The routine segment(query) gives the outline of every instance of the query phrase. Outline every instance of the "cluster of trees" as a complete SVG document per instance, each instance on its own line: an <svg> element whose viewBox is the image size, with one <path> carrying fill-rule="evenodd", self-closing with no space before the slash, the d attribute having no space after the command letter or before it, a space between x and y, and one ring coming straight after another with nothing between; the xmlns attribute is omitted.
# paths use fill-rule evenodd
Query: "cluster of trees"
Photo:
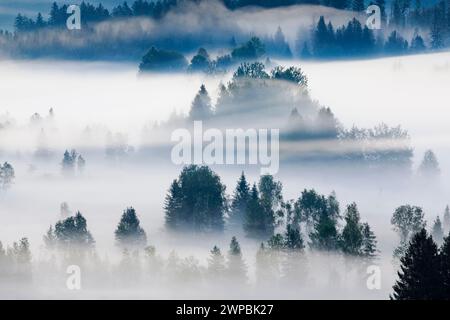
<svg viewBox="0 0 450 320"><path fill-rule="evenodd" d="M80 5L81 20L82 26L87 26L90 24L99 22L114 18L136 17L145 16L158 19L164 16L172 7L176 6L179 0L160 0L154 1L136 0L129 6L126 1L115 7L110 11L100 3L96 6L90 3L83 1ZM58 5L55 1L51 7L47 21L40 12L35 19L25 16L27 15L18 14L15 19L14 27L17 32L26 32L33 31L48 27L54 28L57 27L65 27L67 19L70 14L67 13L68 5L66 4Z"/></svg>
<svg viewBox="0 0 450 320"><path fill-rule="evenodd" d="M0 241L0 283L6 283L10 282L16 284L16 285L22 282L26 282L31 280L32 275L31 258L31 254L29 242L27 238L23 238L16 242L6 248L5 249Z"/></svg>
<svg viewBox="0 0 450 320"><path fill-rule="evenodd" d="M72 149L71 151L65 150L61 164L63 173L66 174L74 174L76 169L79 173L83 173L86 163L85 159L83 158L81 154L78 154L76 150Z"/></svg>
<svg viewBox="0 0 450 320"><path fill-rule="evenodd" d="M385 41L380 34L376 34L366 26L362 26L360 22L354 18L345 25L339 28L335 29L331 22L326 23L324 17L321 16L311 35L310 44L305 42L300 54L304 58L330 58L352 56L364 56L380 54L396 55L409 53L422 52L426 50L425 42L421 35L416 31L410 43L402 37L398 31L393 30Z"/></svg>
<svg viewBox="0 0 450 320"><path fill-rule="evenodd" d="M412 238L404 254L401 259L400 271L398 273L398 279L393 287L393 293L390 299L399 300L446 300L450 299L450 232L439 249L432 236L429 236L425 228L421 228Z"/></svg>
<svg viewBox="0 0 450 320"><path fill-rule="evenodd" d="M170 230L210 231L214 230L221 231L227 228L240 232L242 228L247 237L259 239L269 239L268 244L269 248L302 250L305 246L302 234L303 229L309 240L310 249L332 251L341 251L348 255L373 257L376 253L376 239L369 225L361 222L357 206L354 202L348 206L344 215L345 226L341 231L338 227L341 219L339 204L334 194L328 196L320 195L314 190L304 190L297 200L283 200L282 189L282 184L271 175L262 175L257 184L250 185L242 172L230 202L225 195L225 187L221 182L219 177L207 166L190 165L183 169L178 179L174 180L166 196L165 209L166 228ZM285 232L279 233L275 232L280 227L285 228Z"/></svg>
<svg viewBox="0 0 450 320"><path fill-rule="evenodd" d="M10 163L6 162L4 164L0 164L0 190L5 190L9 188L13 183L15 178L15 172L13 167Z"/></svg>
<svg viewBox="0 0 450 320"><path fill-rule="evenodd" d="M424 218L424 212L422 208L417 206L412 206L408 204L396 208L391 219L391 223L393 227L394 231L396 231L400 239L400 244L394 251L394 256L399 258L404 255L413 236L426 227L426 222ZM430 230L435 242L439 245L442 244L445 234L450 232L450 210L448 206L445 209L443 216L443 224L438 214Z"/></svg>
<svg viewBox="0 0 450 320"><path fill-rule="evenodd" d="M252 37L250 40L239 46L234 42L234 49L228 54L212 59L205 48L199 48L197 52L189 62L183 54L175 51L160 49L153 47L144 55L139 66L140 72L155 71L181 71L213 73L222 72L226 71L230 67L244 61L254 61L260 59L266 52L264 43L257 37Z"/></svg>

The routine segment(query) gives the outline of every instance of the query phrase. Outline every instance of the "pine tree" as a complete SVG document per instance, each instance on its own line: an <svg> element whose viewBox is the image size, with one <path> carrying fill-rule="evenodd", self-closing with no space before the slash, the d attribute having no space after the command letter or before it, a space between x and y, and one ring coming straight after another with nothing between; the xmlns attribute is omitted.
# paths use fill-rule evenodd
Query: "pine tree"
<svg viewBox="0 0 450 320"><path fill-rule="evenodd" d="M448 205L447 205L444 212L443 225L444 233L449 233L450 231L450 209Z"/></svg>
<svg viewBox="0 0 450 320"><path fill-rule="evenodd" d="M232 226L242 225L244 221L246 209L250 198L250 188L243 171L236 186L233 196L231 206L230 218L229 221Z"/></svg>
<svg viewBox="0 0 450 320"><path fill-rule="evenodd" d="M446 300L450 300L450 232L444 239L443 245L440 249L441 274L441 278L443 290L443 298Z"/></svg>
<svg viewBox="0 0 450 320"><path fill-rule="evenodd" d="M442 298L442 289L440 271L440 261L437 247L432 238L427 233L424 228L414 235L407 249L405 254L401 259L400 271L398 273L398 279L393 287L394 294L390 297L395 300L434 300Z"/></svg>
<svg viewBox="0 0 450 320"><path fill-rule="evenodd" d="M232 280L239 282L237 283L244 284L247 280L247 267L243 259L241 250L240 245L235 236L233 236L230 243L230 247L228 253L228 259L227 270L229 275Z"/></svg>
<svg viewBox="0 0 450 320"><path fill-rule="evenodd" d="M212 110L211 99L207 90L206 91L206 87L202 84L199 91L195 97L193 103L192 101L191 109L188 117L192 120L203 120L209 118L212 114Z"/></svg>
<svg viewBox="0 0 450 320"><path fill-rule="evenodd" d="M360 215L358 211L356 203L353 203L347 206L347 210L345 216L345 220L346 224L342 232L341 239L341 247L344 253L349 255L356 256L360 255L363 242L362 226L360 222Z"/></svg>
<svg viewBox="0 0 450 320"><path fill-rule="evenodd" d="M419 167L419 173L422 177L427 178L435 178L439 176L440 172L439 164L436 156L432 150L427 150L424 155L423 159Z"/></svg>
<svg viewBox="0 0 450 320"><path fill-rule="evenodd" d="M256 254L256 266L255 264L256 272L256 279L258 284L263 285L261 284L271 285L279 276L279 270L277 258L272 249L268 248L262 242Z"/></svg>
<svg viewBox="0 0 450 320"><path fill-rule="evenodd" d="M438 215L435 221L434 221L431 234L433 238L437 245L441 245L443 240L444 234L441 221L440 220L439 216Z"/></svg>
<svg viewBox="0 0 450 320"><path fill-rule="evenodd" d="M166 227L173 230L178 230L182 229L192 231L210 232L215 231L223 231L224 227L224 217L228 207L227 200L225 194L225 187L222 183L219 176L215 173L207 166L189 165L183 169L178 179L173 182L166 197L164 207L165 211Z"/></svg>
<svg viewBox="0 0 450 320"><path fill-rule="evenodd" d="M262 206L258 190L255 183L251 190L245 216L244 227L247 236L253 238L265 238L269 237L273 234L273 230L274 226L264 207Z"/></svg>
<svg viewBox="0 0 450 320"><path fill-rule="evenodd" d="M376 257L378 252L376 236L370 228L369 224L368 223L364 223L363 225L362 232L363 239L362 244L362 256L368 259L371 260Z"/></svg>
<svg viewBox="0 0 450 320"><path fill-rule="evenodd" d="M14 183L15 175L15 171L12 165L7 162L5 162L2 166L0 163L0 190L6 190Z"/></svg>
<svg viewBox="0 0 450 320"><path fill-rule="evenodd" d="M145 247L147 243L147 237L145 231L141 228L139 220L137 216L134 208L130 207L124 211L120 221L115 232L115 236L117 243L120 247L127 248L132 248L136 247L141 248Z"/></svg>
<svg viewBox="0 0 450 320"><path fill-rule="evenodd" d="M75 216L59 221L55 224L54 231L54 235L57 241L57 244L63 248L78 249L89 249L94 247L95 242L90 232L87 228L87 221L80 212L77 212Z"/></svg>
<svg viewBox="0 0 450 320"><path fill-rule="evenodd" d="M217 281L218 280L222 280L225 274L226 270L226 264L225 259L220 250L217 246L214 246L212 250L210 252L210 256L208 259L208 273L211 278L212 279Z"/></svg>

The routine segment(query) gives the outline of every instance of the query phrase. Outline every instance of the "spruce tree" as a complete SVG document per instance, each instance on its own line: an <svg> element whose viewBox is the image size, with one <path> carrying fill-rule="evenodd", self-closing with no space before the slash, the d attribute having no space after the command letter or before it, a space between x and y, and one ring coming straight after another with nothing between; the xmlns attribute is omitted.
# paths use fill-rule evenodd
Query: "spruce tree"
<svg viewBox="0 0 450 320"><path fill-rule="evenodd" d="M446 234L450 232L450 209L448 205L447 205L444 212L443 223L444 234L445 232Z"/></svg>
<svg viewBox="0 0 450 320"><path fill-rule="evenodd" d="M434 221L431 233L432 236L437 245L441 245L443 241L444 233L441 221L438 215L435 221Z"/></svg>
<svg viewBox="0 0 450 320"><path fill-rule="evenodd" d="M230 243L230 247L228 253L228 259L227 270L229 275L231 279L240 283L240 284L244 284L247 280L247 267L242 256L240 245L235 236L233 236Z"/></svg>
<svg viewBox="0 0 450 320"><path fill-rule="evenodd" d="M439 164L436 156L432 150L427 150L424 155L423 159L419 167L419 173L422 177L427 178L435 178L439 176L440 172Z"/></svg>
<svg viewBox="0 0 450 320"><path fill-rule="evenodd" d="M192 120L204 120L209 118L212 114L212 108L211 99L208 92L203 84L202 84L199 91L195 97L193 103L192 101L191 109L188 117Z"/></svg>
<svg viewBox="0 0 450 320"><path fill-rule="evenodd" d="M125 248L135 248L133 247L141 248L145 247L147 243L147 237L145 232L140 225L140 222L137 216L134 208L131 207L124 210L123 214L115 232L115 238L118 246Z"/></svg>
<svg viewBox="0 0 450 320"><path fill-rule="evenodd" d="M440 249L441 274L441 278L443 290L443 298L446 300L450 300L450 232L444 239L443 245Z"/></svg>
<svg viewBox="0 0 450 320"><path fill-rule="evenodd" d="M364 223L362 229L362 237L363 235L362 244L362 255L369 260L371 260L376 257L378 253L376 236L375 235L371 229L368 223Z"/></svg>
<svg viewBox="0 0 450 320"><path fill-rule="evenodd" d="M346 224L342 232L341 239L341 247L343 252L348 255L357 256L361 254L361 250L363 243L363 233L362 226L360 222L360 215L356 203L353 203L349 205L348 204L345 216L345 220Z"/></svg>
<svg viewBox="0 0 450 320"><path fill-rule="evenodd" d="M242 172L234 192L231 204L231 209L229 221L232 226L242 225L244 221L246 209L250 198L250 187L246 180L244 172Z"/></svg>
<svg viewBox="0 0 450 320"><path fill-rule="evenodd" d="M224 276L226 271L226 264L224 256L222 254L220 249L216 246L214 246L212 250L210 252L210 256L208 259L208 273L212 280L219 280L223 279Z"/></svg>
<svg viewBox="0 0 450 320"><path fill-rule="evenodd" d="M398 273L398 279L393 287L393 293L391 298L395 300L434 300L442 298L442 279L440 275L440 260L437 247L432 238L427 233L424 228L417 232L413 237L407 249L405 254L401 259L400 271Z"/></svg>
<svg viewBox="0 0 450 320"><path fill-rule="evenodd" d="M253 238L261 238L263 239L269 237L273 234L273 222L271 218L267 216L267 212L261 203L258 190L255 183L251 190L250 194L250 198L248 202L246 211L245 215L244 228L247 236Z"/></svg>

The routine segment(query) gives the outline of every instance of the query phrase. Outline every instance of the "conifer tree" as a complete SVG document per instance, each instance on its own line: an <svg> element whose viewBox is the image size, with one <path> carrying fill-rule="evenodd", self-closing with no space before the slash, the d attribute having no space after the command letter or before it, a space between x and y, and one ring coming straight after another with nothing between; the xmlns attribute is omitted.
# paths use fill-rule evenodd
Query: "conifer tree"
<svg viewBox="0 0 450 320"><path fill-rule="evenodd" d="M193 103L192 101L191 109L188 117L192 120L204 120L209 118L212 114L212 108L211 99L208 92L203 84L202 84L199 91L195 97Z"/></svg>
<svg viewBox="0 0 450 320"><path fill-rule="evenodd" d="M443 227L445 235L446 234L450 232L450 209L448 205L447 205L444 212L443 223Z"/></svg>
<svg viewBox="0 0 450 320"><path fill-rule="evenodd" d="M423 159L419 167L419 173L422 177L429 178L435 178L440 175L440 170L438 161L436 156L432 150L427 150L424 155Z"/></svg>
<svg viewBox="0 0 450 320"><path fill-rule="evenodd" d="M211 251L210 250L210 255L208 259L208 273L211 278L211 279L218 280L222 280L225 274L226 270L226 262L224 257L222 254L220 249L216 246L215 245Z"/></svg>
<svg viewBox="0 0 450 320"><path fill-rule="evenodd" d="M435 241L438 246L442 244L443 240L444 234L441 221L438 215L435 221L434 221L431 233L432 236L434 241Z"/></svg>
<svg viewBox="0 0 450 320"><path fill-rule="evenodd" d="M230 247L228 253L228 259L227 270L230 278L240 283L240 284L244 284L247 280L247 267L242 256L240 245L235 236L233 236L230 243Z"/></svg>
<svg viewBox="0 0 450 320"><path fill-rule="evenodd" d="M356 203L351 203L353 204L348 205L344 219L345 219L346 224L342 232L341 239L341 247L344 253L349 255L356 256L361 255L361 250L363 243L363 233L362 226L360 222L360 215L357 208Z"/></svg>
<svg viewBox="0 0 450 320"><path fill-rule="evenodd" d="M371 229L368 223L364 223L362 229L362 234L363 238L362 245L362 255L369 260L370 260L374 259L377 255L378 253L376 236L375 235Z"/></svg>
<svg viewBox="0 0 450 320"><path fill-rule="evenodd" d="M270 216L267 216L267 212L261 203L258 190L255 183L251 190L249 199L246 211L244 225L244 229L248 237L257 238L265 238L270 237L273 233L273 222Z"/></svg>
<svg viewBox="0 0 450 320"><path fill-rule="evenodd" d="M441 276L443 295L443 299L448 300L450 300L450 232L444 239L443 245L441 246L440 251L441 272Z"/></svg>
<svg viewBox="0 0 450 320"><path fill-rule="evenodd" d="M243 171L236 186L231 203L230 222L231 226L238 225L242 225L245 220L245 214L250 197L250 188Z"/></svg>
<svg viewBox="0 0 450 320"><path fill-rule="evenodd" d="M140 221L137 216L134 208L131 207L124 210L123 214L115 232L115 236L117 243L117 245L123 248L135 248L133 247L141 248L145 247L147 243L147 237L145 232L140 225Z"/></svg>
<svg viewBox="0 0 450 320"><path fill-rule="evenodd" d="M407 249L405 254L401 259L400 271L398 273L398 279L393 287L393 293L391 298L395 300L434 300L442 298L442 280L440 274L440 261L437 247L432 238L427 233L424 228L417 232L413 237Z"/></svg>

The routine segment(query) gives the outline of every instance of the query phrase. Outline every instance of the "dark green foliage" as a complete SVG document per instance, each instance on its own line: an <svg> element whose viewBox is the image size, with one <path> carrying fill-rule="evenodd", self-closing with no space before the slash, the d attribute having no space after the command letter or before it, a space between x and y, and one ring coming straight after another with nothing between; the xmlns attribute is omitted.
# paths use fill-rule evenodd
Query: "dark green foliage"
<svg viewBox="0 0 450 320"><path fill-rule="evenodd" d="M245 218L244 230L246 231L247 236L264 239L272 236L274 229L277 224L276 212L282 201L282 186L280 182L275 181L272 175L261 175L258 185L258 189L254 184L250 194L250 199L248 203Z"/></svg>
<svg viewBox="0 0 450 320"><path fill-rule="evenodd" d="M44 238L45 242L51 246L54 245L60 246L61 248L78 249L86 249L93 248L95 242L90 232L88 231L86 219L84 218L80 212L77 212L75 216L57 222L54 229L51 227Z"/></svg>
<svg viewBox="0 0 450 320"><path fill-rule="evenodd" d="M211 61L208 53L205 48L200 48L197 53L191 60L188 70L194 72L206 72L210 71L211 65Z"/></svg>
<svg viewBox="0 0 450 320"><path fill-rule="evenodd" d="M351 203L353 204L348 205L344 218L346 224L342 232L341 239L341 245L342 251L346 254L353 256L357 256L361 254L363 242L363 232L362 225L360 221L360 215L356 203Z"/></svg>
<svg viewBox="0 0 450 320"><path fill-rule="evenodd" d="M408 48L408 42L396 31L392 31L387 40L385 44L384 50L389 54L405 54Z"/></svg>
<svg viewBox="0 0 450 320"><path fill-rule="evenodd" d="M180 174L179 178L173 182L166 197L165 206L166 227L173 230L181 229L195 231L221 231L224 227L224 215L227 209L227 204L225 194L225 187L221 182L220 177L212 171L209 167L205 166L190 165L184 168Z"/></svg>
<svg viewBox="0 0 450 320"><path fill-rule="evenodd" d="M139 67L140 72L155 71L180 71L185 69L188 64L186 58L180 53L174 51L170 51L156 48L152 47L143 57Z"/></svg>
<svg viewBox="0 0 450 320"><path fill-rule="evenodd" d="M363 237L362 246L362 255L370 260L376 257L378 253L376 236L375 235L371 229L368 223L364 223L363 225L362 232Z"/></svg>
<svg viewBox="0 0 450 320"><path fill-rule="evenodd" d="M440 249L441 271L441 282L443 289L443 298L447 300L450 300L450 232L444 239L443 245Z"/></svg>
<svg viewBox="0 0 450 320"><path fill-rule="evenodd" d="M277 66L271 71L271 75L272 79L288 81L302 86L307 87L308 83L307 77L306 76L302 71L300 68L294 67L285 68L281 66Z"/></svg>
<svg viewBox="0 0 450 320"><path fill-rule="evenodd" d="M252 37L249 41L239 47L235 48L231 53L232 60L239 62L240 61L250 61L258 59L265 54L265 46L258 37Z"/></svg>
<svg viewBox="0 0 450 320"><path fill-rule="evenodd" d="M407 249L405 254L401 259L400 271L398 273L398 279L393 287L394 292L391 298L397 300L434 300L442 298L442 280L440 274L440 261L437 247L432 238L429 236L424 228L417 232L413 237Z"/></svg>
<svg viewBox="0 0 450 320"><path fill-rule="evenodd" d="M255 183L251 190L245 216L244 229L248 237L257 238L261 238L263 239L269 237L273 234L274 226L273 216L267 215L271 213L266 211L261 203L259 193Z"/></svg>
<svg viewBox="0 0 450 320"><path fill-rule="evenodd" d="M230 213L229 222L231 226L242 225L245 220L245 216L248 203L250 199L250 188L243 171L237 183L233 196L231 204L231 209Z"/></svg>
<svg viewBox="0 0 450 320"><path fill-rule="evenodd" d="M130 207L125 210L123 214L115 232L115 238L119 246L124 248L129 247L141 247L141 248L145 247L147 243L147 239L146 234L142 227L140 226L140 222L137 216L134 208Z"/></svg>

